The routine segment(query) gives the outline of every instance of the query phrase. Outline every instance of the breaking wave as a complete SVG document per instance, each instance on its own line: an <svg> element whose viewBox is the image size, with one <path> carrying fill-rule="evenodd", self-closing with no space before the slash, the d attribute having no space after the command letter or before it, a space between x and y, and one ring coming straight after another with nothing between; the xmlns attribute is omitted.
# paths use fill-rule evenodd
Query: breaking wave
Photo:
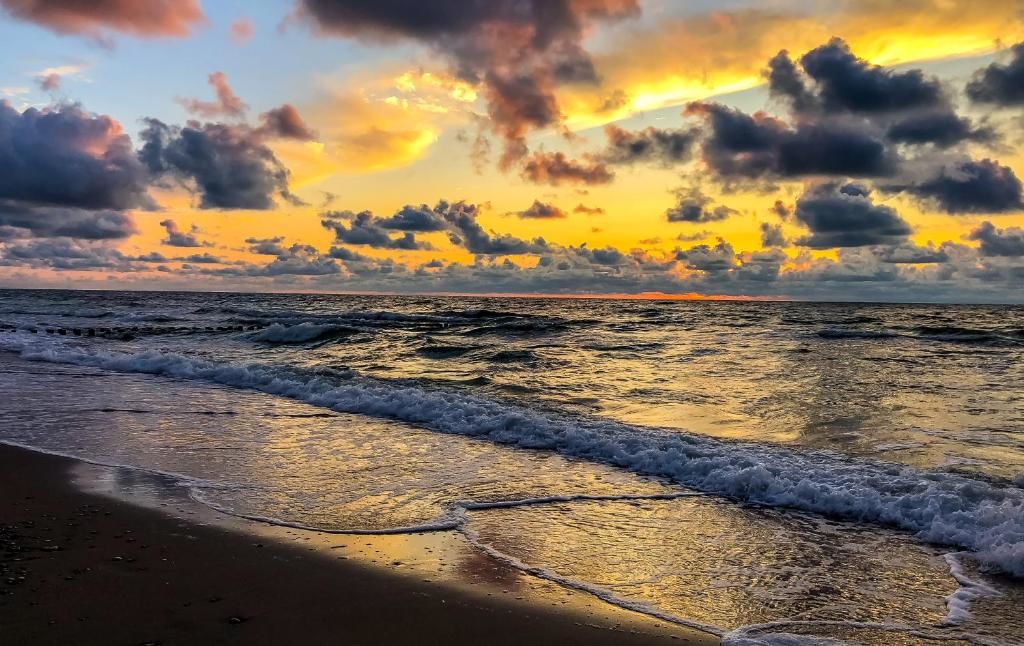
<svg viewBox="0 0 1024 646"><path fill-rule="evenodd" d="M255 341L274 344L301 344L316 341L343 337L358 333L360 330L351 327L338 325L322 325L308 322L304 322L299 324L290 326L275 323L255 334L251 338Z"/></svg>
<svg viewBox="0 0 1024 646"><path fill-rule="evenodd" d="M904 331L884 330L870 330L851 328L826 328L818 331L817 336L826 339L888 339L901 338L915 340L982 345L1024 345L1024 330L989 330L966 328L951 326L915 326Z"/></svg>
<svg viewBox="0 0 1024 646"><path fill-rule="evenodd" d="M909 531L922 540L973 551L980 562L1024 578L1024 490L1013 486L1000 486L962 475L923 471L896 464L845 457L826 452L800 451L779 446L727 441L669 430L640 427L603 419L585 418L532 410L473 395L320 370L285 369L259 363L241 364L218 363L166 352L116 353L87 351L64 344L24 340L14 333L0 335L0 348L21 352L22 358L213 382L292 398L333 410L404 421L438 432L466 435L524 448L553 451L566 456L612 465L644 475L664 478L684 487L749 503L797 509L858 522L886 525Z"/></svg>

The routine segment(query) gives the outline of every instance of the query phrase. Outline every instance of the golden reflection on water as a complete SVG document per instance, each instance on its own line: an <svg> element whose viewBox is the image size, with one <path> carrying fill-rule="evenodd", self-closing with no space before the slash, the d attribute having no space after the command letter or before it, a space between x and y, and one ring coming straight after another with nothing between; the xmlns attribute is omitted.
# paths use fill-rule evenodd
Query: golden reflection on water
<svg viewBox="0 0 1024 646"><path fill-rule="evenodd" d="M704 623L730 628L785 619L840 622L857 621L936 627L946 614L944 598L958 588L939 553L905 535L789 513L739 507L710 499L690 498L669 501L607 502L472 512L469 525L482 541L529 564L543 564L560 575L598 585L627 600L645 600L666 611ZM1024 630L1021 618L1003 608L1000 619L984 618L973 628L1006 637ZM853 630L857 644L921 643L915 638L879 632L875 637ZM816 628L814 633L837 636L851 631L841 627Z"/></svg>

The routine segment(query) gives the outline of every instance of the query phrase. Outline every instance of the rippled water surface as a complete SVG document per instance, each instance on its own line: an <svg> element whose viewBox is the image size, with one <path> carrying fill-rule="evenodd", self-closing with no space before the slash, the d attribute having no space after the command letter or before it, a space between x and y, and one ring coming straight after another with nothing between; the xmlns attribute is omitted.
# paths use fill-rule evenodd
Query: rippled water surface
<svg viewBox="0 0 1024 646"><path fill-rule="evenodd" d="M334 531L450 530L463 532L482 550L556 581L587 589L610 601L733 634L728 639L782 643L777 634L825 635L858 643L915 643L938 636L982 643L1023 643L1024 524L1024 309L1011 307L256 295L36 292L0 291L0 347L10 352L0 365L4 423L0 439L88 458L177 474L203 502L230 513Z"/></svg>

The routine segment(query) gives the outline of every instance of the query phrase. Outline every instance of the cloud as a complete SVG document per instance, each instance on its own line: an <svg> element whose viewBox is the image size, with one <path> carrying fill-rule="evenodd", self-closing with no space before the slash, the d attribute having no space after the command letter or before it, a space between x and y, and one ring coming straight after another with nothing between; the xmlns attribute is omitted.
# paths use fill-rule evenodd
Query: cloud
<svg viewBox="0 0 1024 646"><path fill-rule="evenodd" d="M440 202L435 210L441 212L451 228L449 238L452 243L463 247L471 253L482 255L514 255L544 253L552 248L540 236L531 241L517 238L513 236L487 232L476 220L480 210L477 205L460 202L452 204Z"/></svg>
<svg viewBox="0 0 1024 646"><path fill-rule="evenodd" d="M249 245L248 252L259 255L270 255L277 256L282 255L286 252L283 243L285 239L283 235L270 238L262 238L264 239L250 237L245 239L245 243Z"/></svg>
<svg viewBox="0 0 1024 646"><path fill-rule="evenodd" d="M177 261L199 264L219 264L223 263L223 259L205 252L201 254L193 254L184 257L171 259Z"/></svg>
<svg viewBox="0 0 1024 646"><path fill-rule="evenodd" d="M900 244L905 241L911 232L911 227L894 209L885 205L873 204L869 189L857 184L824 183L811 186L796 203L795 219L811 231L811 235L798 240L796 244L818 249Z"/></svg>
<svg viewBox="0 0 1024 646"><path fill-rule="evenodd" d="M153 204L147 193L147 178L145 168L135 156L130 139L123 131L119 123L107 116L90 114L74 103L41 109L30 108L20 113L4 101L0 101L0 199L32 206L51 206L84 209L112 209L151 208Z"/></svg>
<svg viewBox="0 0 1024 646"><path fill-rule="evenodd" d="M339 274L340 270L338 263L332 258L321 256L316 249L308 245L294 244L270 263L264 267L249 271L254 275L276 276L285 275L300 275L313 276Z"/></svg>
<svg viewBox="0 0 1024 646"><path fill-rule="evenodd" d="M243 17L232 22L229 28L229 33L232 43L240 46L246 44L252 37L254 33L254 23L249 17Z"/></svg>
<svg viewBox="0 0 1024 646"><path fill-rule="evenodd" d="M161 243L168 246L189 248L196 247L210 246L210 244L198 240L196 234L199 233L199 228L194 225L187 231L182 231L174 221L170 219L166 219L158 223L166 230L167 236Z"/></svg>
<svg viewBox="0 0 1024 646"><path fill-rule="evenodd" d="M694 3L662 2L644 5L645 12L657 15L657 19L627 23L602 38L600 51L595 53L595 66L606 87L623 89L631 100L614 117L624 116L634 111L660 108L754 87L762 83L762 65L784 46L795 52L806 51L841 35L855 51L872 62L889 66L989 52L995 43L1012 35L1020 19L1020 6L1005 0L946 1L942 0L908 0L896 4L888 0L859 0L832 4L785 2ZM559 98L571 120L594 118L608 91L595 92L586 87L564 90Z"/></svg>
<svg viewBox="0 0 1024 646"><path fill-rule="evenodd" d="M89 240L113 240L127 238L138 231L131 216L121 211L111 210L91 210L62 207L28 206L23 202L0 200L0 240L23 238L52 238L65 237Z"/></svg>
<svg viewBox="0 0 1024 646"><path fill-rule="evenodd" d="M184 127L169 126L156 119L146 119L141 136L143 143L139 156L155 176L172 178L197 191L200 196L200 209L248 209L265 210L274 207L273 196L278 195L289 200L293 199L288 188L288 171L264 142L261 133L244 125L190 122Z"/></svg>
<svg viewBox="0 0 1024 646"><path fill-rule="evenodd" d="M414 237L412 233L446 232L451 243L479 255L514 255L542 253L552 248L541 238L527 240L486 231L477 221L480 211L480 206L464 202L451 203L441 200L434 207L406 205L389 217L377 217L369 212L333 211L322 214L322 223L324 227L334 231L338 242L396 249L430 249L430 244ZM406 234L398 238L391 238L390 231L402 231Z"/></svg>
<svg viewBox="0 0 1024 646"><path fill-rule="evenodd" d="M2 264L40 266L63 270L119 269L123 271L129 269L126 257L119 251L107 245L65 238L34 240L25 243L6 246L3 250Z"/></svg>
<svg viewBox="0 0 1024 646"><path fill-rule="evenodd" d="M312 141L317 139L317 135L306 123L296 108L290 104L284 104L260 115L261 125L258 130L269 138L275 138L292 139L300 141Z"/></svg>
<svg viewBox="0 0 1024 646"><path fill-rule="evenodd" d="M771 212L781 219L786 220L792 213L792 209L781 200L776 200L771 208Z"/></svg>
<svg viewBox="0 0 1024 646"><path fill-rule="evenodd" d="M997 138L994 129L958 115L943 84L917 70L897 72L874 65L854 55L844 41L835 39L802 55L797 66L784 50L770 60L766 74L772 96L784 99L791 113L784 119L761 112L750 114L717 103L697 102L689 104L683 114L703 120L706 133L701 144L703 163L722 180L780 180L800 178L887 178L889 185L901 185L904 189L935 193L937 189L918 185L929 169L946 162L951 148L963 155L967 143L993 144Z"/></svg>
<svg viewBox="0 0 1024 646"><path fill-rule="evenodd" d="M677 191L677 204L666 211L666 217L669 222L681 222L704 223L724 220L735 214L736 210L724 205L720 205L712 208L713 200L707 196L698 188L691 188Z"/></svg>
<svg viewBox="0 0 1024 646"><path fill-rule="evenodd" d="M586 157L581 160L570 159L562 152L547 153L543 152L537 152L523 162L520 174L524 180L537 184L548 184L554 186L559 186L565 184L577 184L590 185L609 184L614 178L614 173L602 162L591 157Z"/></svg>
<svg viewBox="0 0 1024 646"><path fill-rule="evenodd" d="M979 161L962 161L944 166L936 175L919 183L901 187L911 193L932 202L947 213L955 214L976 213L1003 213L1024 210L1024 201L1022 197L1022 184L1011 169L990 159L983 159Z"/></svg>
<svg viewBox="0 0 1024 646"><path fill-rule="evenodd" d="M14 18L34 23L62 34L85 35L105 40L109 32L117 32L145 38L160 37L183 37L189 35L193 29L204 22L205 18L197 0L92 0L85 2L62 0L0 0L0 6Z"/></svg>
<svg viewBox="0 0 1024 646"><path fill-rule="evenodd" d="M415 234L409 231L396 238L392 238L389 232L379 224L371 212L364 211L347 218L350 223L347 227L343 221L337 218L338 213L330 214L336 217L327 217L321 220L322 225L335 233L335 242L358 245L363 245L381 249L426 250L433 248L428 242L416 239Z"/></svg>
<svg viewBox="0 0 1024 646"><path fill-rule="evenodd" d="M886 132L886 138L893 142L918 145L933 144L940 148L948 148L969 141L984 143L993 142L997 137L992 129L984 127L975 127L969 119L960 116L950 111L940 111L909 116L892 124Z"/></svg>
<svg viewBox="0 0 1024 646"><path fill-rule="evenodd" d="M787 243L781 224L760 223L761 237L761 242L763 247L785 247Z"/></svg>
<svg viewBox="0 0 1024 646"><path fill-rule="evenodd" d="M715 246L710 246L705 244L694 246L687 250L680 250L676 252L676 259L682 262L687 269L708 272L719 272L726 271L735 267L737 263L737 258L733 247L723 239L719 238Z"/></svg>
<svg viewBox="0 0 1024 646"><path fill-rule="evenodd" d="M985 221L969 233L967 239L980 242L979 250L983 256L996 257L1024 257L1024 229L1016 228L997 229L991 222Z"/></svg>
<svg viewBox="0 0 1024 646"><path fill-rule="evenodd" d="M605 214L605 210L600 207L590 207L580 203L573 210L574 214L575 213L583 214L591 216L596 215L601 215Z"/></svg>
<svg viewBox="0 0 1024 646"><path fill-rule="evenodd" d="M879 136L848 123L807 121L790 126L781 120L762 113L748 115L738 110L714 103L692 103L687 107L686 114L704 119L710 131L702 146L703 158L708 167L720 176L752 179L764 177L790 178L821 175L839 175L857 177L872 177L892 175L896 169L896 159Z"/></svg>
<svg viewBox="0 0 1024 646"><path fill-rule="evenodd" d="M208 77L208 84L215 89L216 101L204 101L192 98L181 98L175 99L187 112L208 119L222 116L235 118L243 116L248 107L234 92L227 81L226 75L222 72L213 72Z"/></svg>
<svg viewBox="0 0 1024 646"><path fill-rule="evenodd" d="M386 229L417 232L432 232L445 230L447 226L445 219L445 211L442 207L439 212L437 208L433 209L424 204L419 206L406 205L393 215L386 218L381 218L377 220L378 225Z"/></svg>
<svg viewBox="0 0 1024 646"><path fill-rule="evenodd" d="M942 248L936 248L930 242L928 246L920 246L910 243L905 243L900 245L875 248L874 252L881 262L893 264L931 264L944 263L949 260L949 254Z"/></svg>
<svg viewBox="0 0 1024 646"><path fill-rule="evenodd" d="M56 73L50 73L44 76L37 77L38 84L41 90L45 92L54 92L60 89L62 77Z"/></svg>
<svg viewBox="0 0 1024 646"><path fill-rule="evenodd" d="M525 135L532 130L558 124L563 118L556 99L556 89L563 84L596 84L597 77L590 58L581 45L589 27L594 23L622 19L640 13L637 0L498 0L470 3L438 2L424 3L413 0L372 3L361 0L300 0L300 16L313 23L320 32L379 41L411 40L425 44L448 59L453 74L481 88L493 131L506 141L501 164L506 169L527 153Z"/></svg>
<svg viewBox="0 0 1024 646"><path fill-rule="evenodd" d="M296 243L289 247L282 247L276 258L266 265L259 265L248 263L239 263L233 266L207 270L211 275L247 277L325 276L340 275L342 268L334 258L322 255L317 249L309 245Z"/></svg>
<svg viewBox="0 0 1024 646"><path fill-rule="evenodd" d="M563 210L554 205L547 203L543 203L538 200L534 200L533 204L528 208L522 211L516 212L517 216L524 219L563 219L568 216Z"/></svg>
<svg viewBox="0 0 1024 646"><path fill-rule="evenodd" d="M966 94L974 103L993 104L1000 106L1017 106L1024 105L1024 42L1012 46L1010 53L1010 60L1004 64L996 62L979 71L969 83L966 88Z"/></svg>
<svg viewBox="0 0 1024 646"><path fill-rule="evenodd" d="M329 166L325 175L341 170L364 172L401 167L421 158L438 139L442 127L451 121L450 113L465 103L451 95L459 93L457 87L427 75L428 81L421 75L402 75L399 79L389 78L386 85L378 78L347 79L343 88L333 92L304 111L309 112L312 122L320 125L318 138L321 143L321 164Z"/></svg>
<svg viewBox="0 0 1024 646"><path fill-rule="evenodd" d="M628 131L610 123L605 129L608 144L602 158L612 164L627 164L642 161L660 163L664 165L671 165L686 161L691 157L693 147L699 136L699 131L694 128L687 128L668 130L650 127L637 131Z"/></svg>
<svg viewBox="0 0 1024 646"><path fill-rule="evenodd" d="M927 77L919 70L896 72L870 63L854 55L845 41L834 37L828 44L815 48L800 58L800 65L813 84L813 89L808 89L792 64L787 61L785 52L781 52L772 61L769 74L770 90L773 95L787 97L796 111L819 110L832 115L839 112L866 113L886 113L940 107L947 103L941 84L937 79Z"/></svg>

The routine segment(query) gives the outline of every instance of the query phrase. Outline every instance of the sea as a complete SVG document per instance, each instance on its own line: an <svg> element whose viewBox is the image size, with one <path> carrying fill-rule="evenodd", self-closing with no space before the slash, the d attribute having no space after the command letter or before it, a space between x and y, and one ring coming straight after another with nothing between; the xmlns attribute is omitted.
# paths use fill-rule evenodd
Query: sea
<svg viewBox="0 0 1024 646"><path fill-rule="evenodd" d="M479 551L519 569L617 605L720 635L726 644L1024 644L1024 306L838 303L0 290L0 441L174 478L194 500L226 514L298 528L344 533L458 532Z"/></svg>

